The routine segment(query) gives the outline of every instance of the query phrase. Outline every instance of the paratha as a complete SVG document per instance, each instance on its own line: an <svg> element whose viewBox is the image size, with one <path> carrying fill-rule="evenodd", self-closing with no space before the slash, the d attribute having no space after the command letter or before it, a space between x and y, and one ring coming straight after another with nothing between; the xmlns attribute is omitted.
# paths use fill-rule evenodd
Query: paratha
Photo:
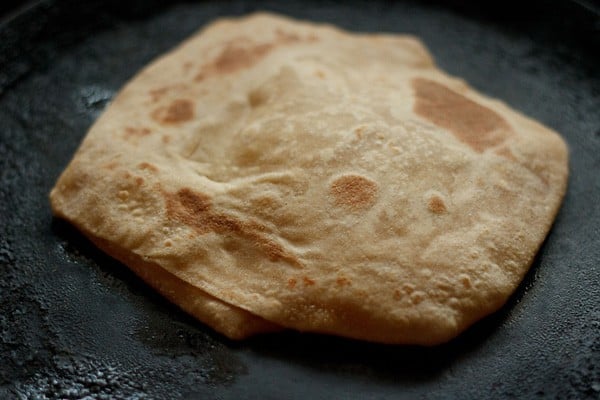
<svg viewBox="0 0 600 400"><path fill-rule="evenodd" d="M523 278L551 226L565 192L568 172L568 150L560 135L503 104L478 93L466 83L439 70L422 42L408 35L351 33L329 25L304 22L261 12L242 18L217 20L141 71L127 84L92 127L49 196L54 214L73 223L108 253L122 261L172 301L216 329L234 338L286 328L386 343L434 345L453 338L477 320L501 307Z"/></svg>

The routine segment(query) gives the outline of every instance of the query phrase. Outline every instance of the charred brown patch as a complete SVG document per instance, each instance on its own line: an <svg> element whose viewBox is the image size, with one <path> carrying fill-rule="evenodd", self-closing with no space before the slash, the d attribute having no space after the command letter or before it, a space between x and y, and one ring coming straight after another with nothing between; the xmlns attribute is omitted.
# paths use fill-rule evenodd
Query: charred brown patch
<svg viewBox="0 0 600 400"><path fill-rule="evenodd" d="M156 102L162 98L168 91L170 87L160 87L162 88L158 88L150 90L149 93L152 102Z"/></svg>
<svg viewBox="0 0 600 400"><path fill-rule="evenodd" d="M468 289L471 288L472 284L470 277L466 275L462 275L459 279L460 283L466 288Z"/></svg>
<svg viewBox="0 0 600 400"><path fill-rule="evenodd" d="M348 278L344 277L338 277L336 280L337 285L340 286L347 286L351 284L351 282Z"/></svg>
<svg viewBox="0 0 600 400"><path fill-rule="evenodd" d="M242 68L246 68L254 64L268 53L273 48L273 44L261 44L249 47L227 46L215 61L213 65L214 65L216 72L223 73L230 73Z"/></svg>
<svg viewBox="0 0 600 400"><path fill-rule="evenodd" d="M211 231L220 234L236 235L242 237L264 253L270 261L276 261L283 260L297 267L302 266L296 257L264 234L268 230L265 226L253 221L243 221L235 217L223 213L215 212L212 206L211 200L207 195L195 192L188 188L184 188L175 193L162 193L165 197L168 217L191 227L199 234L205 234Z"/></svg>
<svg viewBox="0 0 600 400"><path fill-rule="evenodd" d="M318 41L319 41L319 37L315 34L314 33L310 33L306 38L306 41L310 43L312 43Z"/></svg>
<svg viewBox="0 0 600 400"><path fill-rule="evenodd" d="M197 81L201 81L211 76L216 75L228 74L242 69L251 67L257 63L278 46L291 44L303 41L301 37L295 33L282 31L280 29L276 31L276 38L272 43L249 44L247 38L240 38L232 40L226 43L224 48L213 61L202 66L200 70L194 78Z"/></svg>
<svg viewBox="0 0 600 400"><path fill-rule="evenodd" d="M372 206L375 202L378 188L376 183L369 179L359 175L345 175L334 180L330 187L330 192L336 205L355 211L367 209Z"/></svg>
<svg viewBox="0 0 600 400"><path fill-rule="evenodd" d="M138 164L138 168L139 168L143 170L148 170L152 172L158 172L158 167L157 167L153 164L146 162L142 162Z"/></svg>
<svg viewBox="0 0 600 400"><path fill-rule="evenodd" d="M159 108L153 111L151 115L153 119L162 124L173 124L182 123L191 120L194 116L194 102L188 99L176 99L169 104L168 106Z"/></svg>
<svg viewBox="0 0 600 400"><path fill-rule="evenodd" d="M356 138L360 140L362 139L364 134L366 130L367 129L363 126L362 126L355 128L354 131Z"/></svg>
<svg viewBox="0 0 600 400"><path fill-rule="evenodd" d="M274 44L260 44L252 46L243 46L234 42L227 45L214 61L203 66L200 72L193 78L197 81L201 81L212 75L228 74L244 68L248 68L256 63L272 50Z"/></svg>
<svg viewBox="0 0 600 400"><path fill-rule="evenodd" d="M430 211L436 214L442 214L446 212L447 210L446 206L442 198L436 195L432 195L429 199L427 204Z"/></svg>
<svg viewBox="0 0 600 400"><path fill-rule="evenodd" d="M417 78L411 82L416 94L415 112L432 123L448 130L452 133L461 141L480 153L491 147L499 145L512 135L512 130L506 121L495 112L453 91L441 84L427 79Z"/></svg>
<svg viewBox="0 0 600 400"><path fill-rule="evenodd" d="M268 100L268 96L264 91L257 89L250 91L248 95L248 103L249 103L251 107L255 108L260 106L266 103L269 99Z"/></svg>
<svg viewBox="0 0 600 400"><path fill-rule="evenodd" d="M293 32L288 32L283 30L279 28L278 27L275 31L275 32L279 40L280 41L286 43L300 41L301 37L297 34Z"/></svg>
<svg viewBox="0 0 600 400"><path fill-rule="evenodd" d="M504 146L496 150L495 151L496 154L506 158L512 161L517 161L516 157L514 155L508 146Z"/></svg>
<svg viewBox="0 0 600 400"><path fill-rule="evenodd" d="M114 170L115 168L119 166L119 162L115 161L112 161L102 165L102 168L110 170Z"/></svg>
<svg viewBox="0 0 600 400"><path fill-rule="evenodd" d="M315 284L315 281L312 279L306 276L305 276L301 279L303 279L303 283L307 286L311 286Z"/></svg>
<svg viewBox="0 0 600 400"><path fill-rule="evenodd" d="M162 99L162 98L168 94L172 94L174 92L179 92L185 89L186 85L179 83L160 87L152 89L148 92L151 102L155 103ZM190 69L191 67L193 65L190 65Z"/></svg>
<svg viewBox="0 0 600 400"><path fill-rule="evenodd" d="M143 127L132 127L128 126L123 130L125 130L123 136L126 139L143 137L147 136L151 134L151 130L149 128Z"/></svg>

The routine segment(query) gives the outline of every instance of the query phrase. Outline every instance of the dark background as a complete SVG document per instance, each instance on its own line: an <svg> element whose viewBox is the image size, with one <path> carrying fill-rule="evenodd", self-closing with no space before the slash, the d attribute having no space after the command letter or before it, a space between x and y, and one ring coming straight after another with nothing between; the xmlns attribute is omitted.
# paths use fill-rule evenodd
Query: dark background
<svg viewBox="0 0 600 400"><path fill-rule="evenodd" d="M592 3L567 1L505 1L482 3L451 1L259 1L160 2L156 1L46 1L35 3L6 18L0 30L0 398L146 398L298 399L497 398L597 398L600 394L600 111L600 22ZM51 218L47 194L89 127L123 84L141 67L217 16L244 13L263 8L306 19L332 22L352 30L409 32L421 36L442 68L462 77L482 92L499 98L560 132L569 144L571 156L569 189L555 224L522 285L499 312L483 320L448 344L431 348L378 345L316 335L289 333L268 335L237 343L224 339L159 297L123 266L102 254L66 223ZM3 11L16 2L2 3Z"/></svg>

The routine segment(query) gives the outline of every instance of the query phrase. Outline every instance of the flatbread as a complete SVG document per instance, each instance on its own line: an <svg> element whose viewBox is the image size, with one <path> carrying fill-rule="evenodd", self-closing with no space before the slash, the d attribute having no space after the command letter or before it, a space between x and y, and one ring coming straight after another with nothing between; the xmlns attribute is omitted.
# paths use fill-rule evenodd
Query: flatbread
<svg viewBox="0 0 600 400"><path fill-rule="evenodd" d="M406 35L352 34L331 26L300 22L270 14L256 14L243 18L218 20L144 69L127 84L91 129L50 195L53 213L71 222L178 305L220 331L237 338L282 327L380 342L432 345L450 340L477 320L501 307L522 279L549 230L565 192L568 172L566 143L556 133L439 70L422 43ZM219 311L206 304L218 302ZM192 291L199 296L196 308ZM173 284L161 285L172 276Z"/></svg>
<svg viewBox="0 0 600 400"><path fill-rule="evenodd" d="M145 260L140 256L122 248L116 243L112 243L105 239L101 239L91 234L87 234L96 246L128 266L135 273L166 298L194 317L221 333L232 339L243 339L254 334L280 331L284 328L265 320L244 310L226 303L212 296L161 268L158 264Z"/></svg>

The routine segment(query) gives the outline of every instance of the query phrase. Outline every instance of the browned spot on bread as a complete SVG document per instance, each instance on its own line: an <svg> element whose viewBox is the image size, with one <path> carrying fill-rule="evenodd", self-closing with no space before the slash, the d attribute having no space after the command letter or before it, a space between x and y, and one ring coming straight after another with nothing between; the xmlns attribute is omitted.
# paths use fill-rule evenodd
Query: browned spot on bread
<svg viewBox="0 0 600 400"><path fill-rule="evenodd" d="M103 168L111 170L113 170L120 164L116 161L112 161L102 165L102 169Z"/></svg>
<svg viewBox="0 0 600 400"><path fill-rule="evenodd" d="M219 234L236 235L242 237L259 249L272 261L283 260L296 267L302 267L298 259L279 244L268 238L265 234L268 230L265 226L253 221L244 221L230 215L214 211L210 198L204 194L195 192L188 188L184 188L173 194L164 192L168 217L191 227L199 234L204 234L212 231Z"/></svg>
<svg viewBox="0 0 600 400"><path fill-rule="evenodd" d="M355 128L354 132L358 140L363 138L363 135L366 129L364 126L360 126L360 127Z"/></svg>
<svg viewBox="0 0 600 400"><path fill-rule="evenodd" d="M169 105L165 107L161 107L152 112L152 118L158 122L164 124L173 124L185 122L191 120L194 116L194 102L188 99L176 99Z"/></svg>
<svg viewBox="0 0 600 400"><path fill-rule="evenodd" d="M134 137L143 137L148 135L152 132L149 128L141 127L132 127L128 126L126 127L125 128L125 132L123 136L126 140L127 139Z"/></svg>
<svg viewBox="0 0 600 400"><path fill-rule="evenodd" d="M288 286L289 288L293 288L295 287L297 282L296 279L292 278L291 277L288 281Z"/></svg>
<svg viewBox="0 0 600 400"><path fill-rule="evenodd" d="M395 290L394 291L394 292L393 296L394 300L399 300L403 297L402 296L401 292L397 289Z"/></svg>
<svg viewBox="0 0 600 400"><path fill-rule="evenodd" d="M169 88L170 87L160 87L162 88L153 89L149 91L149 94L152 102L157 102L161 98L168 92Z"/></svg>
<svg viewBox="0 0 600 400"><path fill-rule="evenodd" d="M276 47L280 45L290 44L303 41L297 34L276 30L276 40L271 43L248 44L247 38L240 38L229 41L219 55L211 62L203 66L195 77L195 81L201 81L213 75L228 74L242 69L251 67L257 63Z"/></svg>
<svg viewBox="0 0 600 400"><path fill-rule="evenodd" d="M351 282L348 278L344 277L338 277L336 280L337 285L340 286L346 286L351 284Z"/></svg>
<svg viewBox="0 0 600 400"><path fill-rule="evenodd" d="M414 285L410 284L411 283L407 283L402 286L403 291L407 294L412 294L415 289Z"/></svg>
<svg viewBox="0 0 600 400"><path fill-rule="evenodd" d="M495 153L512 161L514 161L516 162L517 160L512 152L508 146L505 146L495 150Z"/></svg>
<svg viewBox="0 0 600 400"><path fill-rule="evenodd" d="M469 276L464 275L460 277L460 281L463 286L468 289L469 288L473 285L471 285L471 281L469 277Z"/></svg>
<svg viewBox="0 0 600 400"><path fill-rule="evenodd" d="M161 139L164 144L168 144L170 141L170 136L168 135L163 135Z"/></svg>
<svg viewBox="0 0 600 400"><path fill-rule="evenodd" d="M315 76L321 79L324 79L325 77L325 73L321 70L316 70L314 73Z"/></svg>
<svg viewBox="0 0 600 400"><path fill-rule="evenodd" d="M277 28L275 32L278 38L283 42L287 42L300 41L301 39L299 35L293 32L288 32L283 30L279 28Z"/></svg>
<svg viewBox="0 0 600 400"><path fill-rule="evenodd" d="M303 276L303 281L305 285L310 286L314 285L315 283L315 281L311 279L310 278L305 276L304 278Z"/></svg>
<svg viewBox="0 0 600 400"><path fill-rule="evenodd" d="M226 45L222 52L218 55L214 61L203 66L199 73L194 78L195 81L201 81L212 75L227 74L243 68L248 68L256 63L272 50L274 46L272 43L259 44L247 47L232 41Z"/></svg>
<svg viewBox="0 0 600 400"><path fill-rule="evenodd" d="M151 102L157 102L163 98L167 94L171 92L179 92L185 89L186 85L182 83L177 83L171 85L159 87L151 90L147 93L151 96L150 97Z"/></svg>
<svg viewBox="0 0 600 400"><path fill-rule="evenodd" d="M410 296L411 303L416 305L420 303L424 300L425 296L423 292L418 291L414 291Z"/></svg>
<svg viewBox="0 0 600 400"><path fill-rule="evenodd" d="M257 107L267 102L268 98L266 93L264 91L258 90L253 90L249 92L248 97L248 101L251 107Z"/></svg>
<svg viewBox="0 0 600 400"><path fill-rule="evenodd" d="M145 170L148 170L152 172L158 172L158 167L150 163L146 162L143 162L138 164L138 168Z"/></svg>
<svg viewBox="0 0 600 400"><path fill-rule="evenodd" d="M345 175L334 180L330 187L330 192L334 198L334 202L337 206L341 206L354 211L367 209L375 203L378 188L376 183L369 179L359 175Z"/></svg>
<svg viewBox="0 0 600 400"><path fill-rule="evenodd" d="M214 68L216 72L223 73L230 73L242 68L246 68L254 64L268 53L273 48L273 44L266 43L264 44L260 44L249 47L239 47L235 45L227 46L214 62Z"/></svg>
<svg viewBox="0 0 600 400"><path fill-rule="evenodd" d="M144 182L144 179L143 178L138 176L138 177L135 178L135 182L137 186L141 186Z"/></svg>
<svg viewBox="0 0 600 400"><path fill-rule="evenodd" d="M211 207L211 202L209 197L204 194L195 192L188 188L183 188L177 192L176 197L180 204L192 219L181 221L189 225L194 225L194 221L193 219L195 215L201 216L207 213Z"/></svg>
<svg viewBox="0 0 600 400"><path fill-rule="evenodd" d="M117 197L122 201L124 201L128 199L130 194L129 193L127 190L121 190L117 193Z"/></svg>
<svg viewBox="0 0 600 400"><path fill-rule="evenodd" d="M211 206L210 198L203 194L194 192L189 189L185 188L173 194L163 192L166 202L167 213L168 217L193 228L197 233L202 234L206 233L210 231L207 221L208 212Z"/></svg>
<svg viewBox="0 0 600 400"><path fill-rule="evenodd" d="M436 214L441 214L446 212L447 210L446 206L442 198L436 195L434 195L429 198L428 203L428 209L432 212Z"/></svg>
<svg viewBox="0 0 600 400"><path fill-rule="evenodd" d="M506 121L495 112L453 91L441 84L427 79L417 78L411 81L416 94L415 112L422 117L441 127L450 131L461 141L480 153L488 148L498 146L514 133Z"/></svg>

